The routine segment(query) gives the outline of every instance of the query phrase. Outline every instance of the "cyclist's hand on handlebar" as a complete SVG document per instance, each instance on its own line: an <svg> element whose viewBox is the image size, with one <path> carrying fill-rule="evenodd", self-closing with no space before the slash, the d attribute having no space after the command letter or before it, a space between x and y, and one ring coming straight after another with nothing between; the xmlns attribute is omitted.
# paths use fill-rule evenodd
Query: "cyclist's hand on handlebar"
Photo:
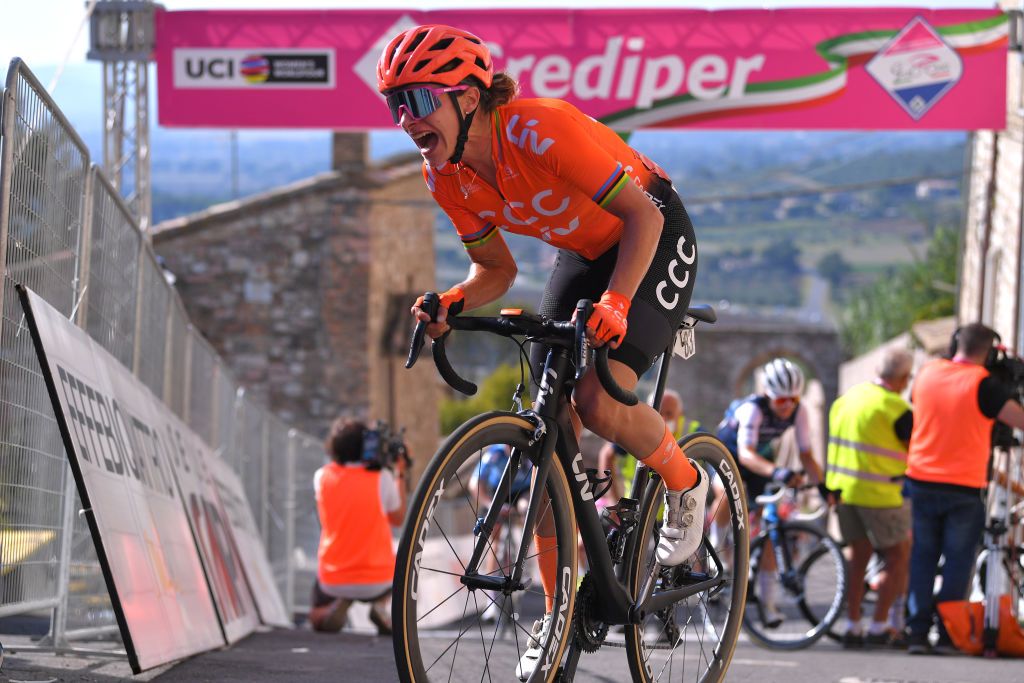
<svg viewBox="0 0 1024 683"><path fill-rule="evenodd" d="M460 311L465 298L464 293L460 286L455 286L440 295L440 304L435 322L431 322L430 315L422 310L423 296L418 297L410 312L417 320L427 322L426 332L433 339L439 337L448 331L447 318L449 309L455 304Z"/></svg>
<svg viewBox="0 0 1024 683"><path fill-rule="evenodd" d="M817 488L821 497L831 508L841 502L841 490L830 489L823 483L817 484Z"/></svg>
<svg viewBox="0 0 1024 683"><path fill-rule="evenodd" d="M797 487L803 485L803 474L786 467L776 467L773 472L771 478L774 482L791 487Z"/></svg>
<svg viewBox="0 0 1024 683"><path fill-rule="evenodd" d="M627 318L631 303L629 298L617 292L606 290L598 302L593 305L593 311L587 321L587 329L588 337L593 347L599 347L606 343L612 348L618 348L627 333Z"/></svg>

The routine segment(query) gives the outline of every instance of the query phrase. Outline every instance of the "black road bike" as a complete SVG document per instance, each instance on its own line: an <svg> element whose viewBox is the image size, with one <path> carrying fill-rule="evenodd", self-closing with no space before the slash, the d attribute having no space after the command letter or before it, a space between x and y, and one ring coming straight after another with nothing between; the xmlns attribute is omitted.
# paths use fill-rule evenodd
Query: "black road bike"
<svg viewBox="0 0 1024 683"><path fill-rule="evenodd" d="M734 459L720 441L707 434L691 435L680 441L683 452L724 483L727 493L721 504L728 506L731 529L713 546L706 537L695 555L677 567L661 567L654 557L664 485L656 473L642 466L644 485L616 506L616 525L607 530L595 509L601 479L585 468L569 413L569 399L576 380L588 371L596 371L606 391L624 404L635 405L637 397L617 385L609 370L606 346L591 354L584 332L592 303L580 301L575 323L555 321L510 309L495 317L448 316L452 329L482 331L545 345L548 349L533 410L488 412L471 419L449 435L426 469L414 495L398 549L394 583L393 620L395 657L401 681L512 681L518 678L517 664L532 640L541 648L540 658L528 681L572 681L580 655L605 645L610 627L622 625L623 634L614 638L625 649L633 681L722 681L729 666L740 629L746 592L749 541L744 489ZM520 530L505 537L519 541L509 554L493 547L492 532L504 500L513 505L510 483L524 458L532 465L534 474ZM490 504L482 506L466 484L485 451L497 443L511 446L510 457ZM432 342L433 361L448 385L472 395L477 388L454 372L444 351L448 333ZM691 307L681 329L691 335L697 321L714 322L716 314L708 307ZM539 578L538 561L554 564L557 581L547 594ZM424 322L415 330L407 368L416 360L424 340ZM663 353L656 397L663 392L672 348ZM582 539L590 571L578 577L578 536ZM535 528L557 541L541 553L534 535ZM481 617L491 604L501 605L496 623ZM426 295L422 310L436 312L437 295ZM486 556L515 558L512 562L483 562ZM548 629L538 627L546 612L551 616Z"/></svg>

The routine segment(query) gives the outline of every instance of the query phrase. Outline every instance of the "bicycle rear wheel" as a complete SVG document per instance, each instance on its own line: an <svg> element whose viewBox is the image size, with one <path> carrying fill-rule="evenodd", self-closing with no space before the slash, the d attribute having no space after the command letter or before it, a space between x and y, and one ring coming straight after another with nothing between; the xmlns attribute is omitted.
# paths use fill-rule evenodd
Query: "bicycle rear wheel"
<svg viewBox="0 0 1024 683"><path fill-rule="evenodd" d="M659 478L652 479L642 500L638 524L626 549L627 587L635 599L648 585L659 591L682 587L709 579L724 578L725 582L717 588L694 594L661 611L646 615L641 624L626 626L625 635L628 664L634 681L693 681L697 683L713 683L723 680L731 660L739 633L747 590L749 537L746 529L747 515L745 491L732 455L715 437L696 433L679 442L685 455L698 463L724 486L726 492L719 504L728 507L729 526L712 543L705 534L704 542L692 558L677 567L664 568L656 563L655 552L661 521L658 514L663 499L664 485ZM710 523L716 510L708 508L706 518Z"/></svg>
<svg viewBox="0 0 1024 683"><path fill-rule="evenodd" d="M757 537L751 544L750 577L747 606L743 621L744 629L755 643L769 649L796 650L808 647L828 632L844 608L846 593L846 562L838 543L815 525L797 521L783 521L780 526L780 535L786 545L789 567L778 565L773 575L764 571L764 554L771 546L766 535ZM770 601L783 618L781 623L773 626L768 621L767 607ZM775 599L769 601L769 591Z"/></svg>
<svg viewBox="0 0 1024 683"><path fill-rule="evenodd" d="M517 549L496 549L491 538L481 538L478 522L487 503L472 482L474 468L479 472L481 456L492 445L507 444L526 457L536 455L532 422L513 413L493 412L471 419L446 440L425 471L410 507L397 554L393 604L394 651L400 680L420 683L428 681L516 680L516 665L526 649L534 622L545 614L545 596L537 568L537 551L532 533L524 540L529 544L522 574L526 588L496 590L472 589L464 583L465 571L476 545L482 542L492 562L480 562L479 574L503 579L511 576L514 568L500 557L517 557ZM543 640L540 662L530 679L533 683L553 681L570 635L569 621L574 609L577 559L576 530L568 482L557 458L553 458L545 488L548 500L538 512L538 525L545 516L554 524L559 582L555 590L552 626ZM481 617L491 604L500 605L497 620L488 622ZM524 537L520 530L503 536L512 539ZM541 496L540 482L534 481L533 495ZM523 523L512 514L507 523Z"/></svg>

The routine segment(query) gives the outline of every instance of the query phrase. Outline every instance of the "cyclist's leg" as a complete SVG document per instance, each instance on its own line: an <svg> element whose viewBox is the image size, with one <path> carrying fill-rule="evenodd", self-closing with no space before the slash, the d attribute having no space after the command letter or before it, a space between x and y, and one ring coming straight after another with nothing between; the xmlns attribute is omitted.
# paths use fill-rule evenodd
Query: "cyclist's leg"
<svg viewBox="0 0 1024 683"><path fill-rule="evenodd" d="M546 612L550 613L557 582L557 556L555 552L557 544L553 519L549 511L538 519L534 532L534 538L536 543L538 567L542 584L544 588ZM550 506L546 492L542 496L540 509L550 511Z"/></svg>
<svg viewBox="0 0 1024 683"><path fill-rule="evenodd" d="M697 255L694 231L681 200L669 183L658 179L650 188L649 196L662 212L664 221L658 244L650 264L632 299L626 336L618 347L609 353L611 371L621 386L632 389L658 356L670 345L686 313L696 276ZM698 480L697 473L682 454L671 431L657 411L645 404L628 407L617 402L604 391L596 377L588 375L582 379L575 392L574 400L585 426L604 438L615 441L661 475L670 491L681 491L691 488Z"/></svg>

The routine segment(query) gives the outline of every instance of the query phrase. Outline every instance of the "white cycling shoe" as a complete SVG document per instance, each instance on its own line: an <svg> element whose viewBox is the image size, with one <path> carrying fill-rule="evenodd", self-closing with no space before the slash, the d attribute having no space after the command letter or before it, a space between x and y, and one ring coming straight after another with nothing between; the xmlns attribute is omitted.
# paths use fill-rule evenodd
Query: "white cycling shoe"
<svg viewBox="0 0 1024 683"><path fill-rule="evenodd" d="M543 644L547 640L553 614L547 612L542 619L534 622L531 635L528 641L526 650L521 657L516 668L516 675L520 681L527 681L533 674L543 654Z"/></svg>
<svg viewBox="0 0 1024 683"><path fill-rule="evenodd" d="M664 566L675 566L681 564L696 552L702 542L709 478L704 469L692 460L688 460L698 474L697 484L685 491L666 491L663 524L657 548L657 561Z"/></svg>

